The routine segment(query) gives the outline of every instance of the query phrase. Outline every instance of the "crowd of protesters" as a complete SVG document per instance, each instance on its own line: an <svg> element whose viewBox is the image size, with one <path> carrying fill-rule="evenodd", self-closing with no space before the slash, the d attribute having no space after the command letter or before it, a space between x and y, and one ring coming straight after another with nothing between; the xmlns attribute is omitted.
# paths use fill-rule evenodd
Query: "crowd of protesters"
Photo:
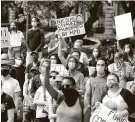
<svg viewBox="0 0 135 122"><path fill-rule="evenodd" d="M43 30L38 27L39 19L34 16L31 20L31 28L24 34L17 29L16 23L10 23L10 35L12 39L14 36L18 36L26 46L27 51L24 53L22 47L12 47L8 48L8 53L1 53L1 121L4 122L71 122L89 122L90 118L97 107L101 103L107 107L111 110L115 111L117 115L126 119L131 122L135 122L135 56L132 47L129 43L124 45L122 50L120 46L119 41L117 41L117 50L112 57L114 58L111 62L106 58L101 55L101 51L98 47L94 49L90 57L88 58L87 54L82 52L83 40L78 39L74 42L73 46L70 51L67 43L65 39L59 36L58 32L51 32L45 35ZM51 66L59 64L63 65L67 71L64 75L59 72L57 71L51 71ZM96 68L91 75L89 72L89 66ZM47 52L44 54L43 49Z"/></svg>

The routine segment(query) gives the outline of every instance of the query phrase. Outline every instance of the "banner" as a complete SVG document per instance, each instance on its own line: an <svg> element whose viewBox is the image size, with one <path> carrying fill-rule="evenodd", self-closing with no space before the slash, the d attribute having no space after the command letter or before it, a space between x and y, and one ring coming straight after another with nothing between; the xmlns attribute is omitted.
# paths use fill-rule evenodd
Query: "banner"
<svg viewBox="0 0 135 122"><path fill-rule="evenodd" d="M10 39L9 32L7 27L1 27L1 48L11 47L10 46Z"/></svg>
<svg viewBox="0 0 135 122"><path fill-rule="evenodd" d="M113 111L109 109L105 106L102 104L100 104L99 108L95 110L91 118L90 117L90 122L130 122L124 118L120 117Z"/></svg>
<svg viewBox="0 0 135 122"><path fill-rule="evenodd" d="M115 22L116 30L117 40L120 40L132 37L134 36L133 29L132 20L131 13L126 13L128 14L118 15L120 16L115 16Z"/></svg>
<svg viewBox="0 0 135 122"><path fill-rule="evenodd" d="M49 71L56 71L60 74L63 75L67 74L67 70L64 65L60 64L52 64L51 66L51 70Z"/></svg>
<svg viewBox="0 0 135 122"><path fill-rule="evenodd" d="M58 19L56 19L57 30L59 31L60 36L64 37L68 37L78 35L85 34L85 31L83 19L81 14L77 14L76 16L72 16Z"/></svg>

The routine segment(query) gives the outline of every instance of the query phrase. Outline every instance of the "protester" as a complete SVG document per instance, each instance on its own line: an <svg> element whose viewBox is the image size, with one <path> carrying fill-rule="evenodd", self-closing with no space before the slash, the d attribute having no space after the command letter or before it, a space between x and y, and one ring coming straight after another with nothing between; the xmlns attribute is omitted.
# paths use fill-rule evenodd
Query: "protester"
<svg viewBox="0 0 135 122"><path fill-rule="evenodd" d="M59 39L57 38L59 38L57 30L56 29L55 33L53 33L50 37L50 43L48 45L48 52L49 56L51 54L58 54L58 53ZM62 41L62 52L64 56L66 52L67 54L67 45L64 39Z"/></svg>
<svg viewBox="0 0 135 122"><path fill-rule="evenodd" d="M19 84L19 82L15 79L11 77L10 76L9 74L11 66L9 61L7 60L1 60L1 75L2 85L3 83L2 88L3 92L7 94L13 98L15 105L16 109L15 107L16 110L15 113L18 114L21 112L22 112L22 105L20 100L19 99L20 92L21 90Z"/></svg>
<svg viewBox="0 0 135 122"><path fill-rule="evenodd" d="M16 46L9 47L8 49L8 53L9 59L12 65L14 65L15 61L15 57L22 54L21 47L21 45L24 40L24 34L20 31L17 29L17 23L13 22L11 23L10 24L10 42L13 41L20 41L20 45Z"/></svg>
<svg viewBox="0 0 135 122"><path fill-rule="evenodd" d="M32 52L31 55L32 59L32 63L31 63L26 66L25 76L25 80L28 79L29 79L29 73L30 69L34 66L35 68L35 66L39 68L40 64L39 60L38 62L39 54L36 52Z"/></svg>
<svg viewBox="0 0 135 122"><path fill-rule="evenodd" d="M50 83L53 87L55 84L55 79L56 77L59 73L56 71L51 71L50 74Z"/></svg>
<svg viewBox="0 0 135 122"><path fill-rule="evenodd" d="M81 53L80 58L80 62L86 65L87 67L89 64L89 63L87 55L83 52L81 50L83 43L83 41L79 39L75 41L74 44L74 48L75 48L79 49Z"/></svg>
<svg viewBox="0 0 135 122"><path fill-rule="evenodd" d="M31 52L36 51L34 52L38 52L39 56L39 60L41 59L42 55L42 50L41 50L44 45L44 31L38 27L39 23L39 19L36 17L32 17L31 20L32 29L31 27L26 33L26 43L27 51L26 62L26 66L30 63L32 62L31 56Z"/></svg>
<svg viewBox="0 0 135 122"><path fill-rule="evenodd" d="M83 120L83 116L85 112L85 110L83 113L83 105L85 106L81 100L81 97L76 89L76 83L74 79L70 76L64 77L62 81L62 89L63 95L62 95L58 92L50 85L49 80L50 63L47 59L45 62L45 66L44 73L45 71L44 78L45 86L47 90L52 97L53 99L57 100L57 101L59 105L56 111L56 113L57 117L56 122L63 122L63 119L66 122L82 122Z"/></svg>
<svg viewBox="0 0 135 122"><path fill-rule="evenodd" d="M129 63L123 61L123 54L119 52L117 52L114 57L114 63L110 64L108 67L109 72L112 73L117 74L118 75L120 80L120 85L119 83L120 87L125 88L126 88L127 82L130 81L134 80L134 73L132 68L129 64Z"/></svg>
<svg viewBox="0 0 135 122"><path fill-rule="evenodd" d="M61 63L57 54L50 54L48 58L49 59L51 60L51 64L60 64Z"/></svg>
<svg viewBox="0 0 135 122"><path fill-rule="evenodd" d="M13 99L11 96L3 92L2 87L2 81L1 83L1 122L14 122L14 113L15 107Z"/></svg>
<svg viewBox="0 0 135 122"><path fill-rule="evenodd" d="M58 54L59 58L64 66L67 68L66 65L67 67L67 61L70 55L71 56L72 55L73 56L79 59L77 60L79 60L81 55L80 51L76 48L73 48L70 53L67 59L65 59L63 55L61 50L62 48L61 47L62 41L60 38L59 45ZM77 71L81 72L84 76L85 77L89 77L89 73L88 69L84 64L79 61L78 66L76 69L77 69Z"/></svg>
<svg viewBox="0 0 135 122"><path fill-rule="evenodd" d="M24 105L23 110L23 122L30 122L35 120L36 116L35 109L35 105L33 104L34 98L32 94L31 93L31 86L34 75L35 77L38 73L39 75L39 69L36 67L32 67L30 70L30 78L25 80L23 87L23 94L24 98L23 105Z"/></svg>
<svg viewBox="0 0 135 122"><path fill-rule="evenodd" d="M86 90L84 98L84 101L87 102L83 104L87 104L85 105L90 106L91 110L91 115L94 112L95 108L95 103L100 101L101 100L101 96L107 91L107 87L106 80L107 72L106 68L107 68L106 64L106 60L103 58L99 58L96 65L96 71L95 75L96 73L95 77L90 77L86 83Z"/></svg>
<svg viewBox="0 0 135 122"><path fill-rule="evenodd" d="M91 66L95 67L98 59L99 58L101 57L100 50L97 48L93 49L93 50L91 58L89 58L89 66Z"/></svg>
<svg viewBox="0 0 135 122"><path fill-rule="evenodd" d="M23 90L23 86L25 79L25 67L21 64L23 64L23 58L20 56L19 56L15 58L15 63L12 67L16 73L16 80L18 80L21 90L22 92ZM20 95L22 101L23 97L22 99L22 93Z"/></svg>
<svg viewBox="0 0 135 122"><path fill-rule="evenodd" d="M117 47L120 52L123 53L124 57L124 61L129 62L133 68L134 66L135 68L135 56L133 52L132 46L129 44L125 44L123 48L123 51L120 47L119 41L117 41Z"/></svg>
<svg viewBox="0 0 135 122"><path fill-rule="evenodd" d="M103 95L102 104L104 105L111 110L115 111L118 116L121 117L125 118L127 121L128 119L129 114L133 113L135 109L133 108L135 108L134 105L134 100L133 96L130 91L127 90L123 88L119 87L119 77L115 74L109 74L107 78L107 82L108 92L107 90L106 94Z"/></svg>

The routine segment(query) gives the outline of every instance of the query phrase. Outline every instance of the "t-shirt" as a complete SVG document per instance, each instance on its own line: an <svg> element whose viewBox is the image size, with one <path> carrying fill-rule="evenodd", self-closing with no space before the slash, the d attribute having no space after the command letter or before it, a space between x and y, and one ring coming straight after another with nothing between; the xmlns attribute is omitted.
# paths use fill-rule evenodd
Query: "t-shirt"
<svg viewBox="0 0 135 122"><path fill-rule="evenodd" d="M93 78L95 77L90 77L88 81L86 82L90 82L87 84L89 84L90 90L90 103L92 113L95 109L94 107L96 102L100 102L101 100L102 95L106 93L107 90L106 77L97 77Z"/></svg>
<svg viewBox="0 0 135 122"><path fill-rule="evenodd" d="M4 92L1 96L1 105L5 107L5 110L3 111L1 111L1 122L7 122L8 119L7 114L7 110L15 108L15 107L12 97L8 95L5 93Z"/></svg>
<svg viewBox="0 0 135 122"><path fill-rule="evenodd" d="M27 34L26 37L26 39L27 37L26 42L31 52L36 50L37 48L41 43L44 43L44 31L41 29L39 28L35 30L31 29L30 29L25 33ZM38 51L40 52L42 47L45 45L43 44L42 45L39 49Z"/></svg>
<svg viewBox="0 0 135 122"><path fill-rule="evenodd" d="M23 90L23 86L25 79L25 67L23 66L17 67L13 66L13 68L16 73L16 78L14 79L18 80L21 90L22 91Z"/></svg>
<svg viewBox="0 0 135 122"><path fill-rule="evenodd" d="M44 101L48 102L51 96L49 94L46 89L42 86L41 86L37 89L36 94L39 94L39 99L37 100ZM48 108L48 104L45 106L37 105L36 114L36 118L41 118L46 117L49 109ZM43 112L43 111L44 107L47 113ZM35 98L34 99L35 101Z"/></svg>
<svg viewBox="0 0 135 122"><path fill-rule="evenodd" d="M15 96L14 96L16 92L20 92L21 91L19 83L17 80L11 77L8 78L10 79L4 80L3 77L1 77L2 83L2 91L11 96L13 99L14 101Z"/></svg>

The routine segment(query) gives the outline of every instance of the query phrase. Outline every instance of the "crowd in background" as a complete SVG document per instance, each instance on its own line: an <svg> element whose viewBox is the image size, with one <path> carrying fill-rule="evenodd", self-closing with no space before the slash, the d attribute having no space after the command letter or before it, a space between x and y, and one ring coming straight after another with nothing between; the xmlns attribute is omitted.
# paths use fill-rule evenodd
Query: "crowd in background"
<svg viewBox="0 0 135 122"><path fill-rule="evenodd" d="M89 58L86 53L81 50L83 45L83 41L79 39L75 41L72 48L70 48L65 39L60 36L57 31L44 34L44 31L38 27L39 22L40 22L38 18L32 16L31 20L31 24L32 28L28 29L25 35L17 29L16 23L10 23L9 31L10 33L10 37L13 38L17 35L21 40L23 45L16 47L9 47L7 53L2 52L1 57L1 122L47 122L51 121L56 122L88 122L94 111L101 103L110 109L116 112L117 115L126 119L131 122L135 122L135 56L131 44L125 44L122 50L118 40L116 44L115 43L116 50L108 56L104 57L102 56L101 51L98 47L92 50L92 54ZM62 74L56 71L51 71L51 65L59 64L64 66L67 72ZM93 72L89 74L89 66L94 68ZM26 47L26 51L24 51L24 44Z"/></svg>

